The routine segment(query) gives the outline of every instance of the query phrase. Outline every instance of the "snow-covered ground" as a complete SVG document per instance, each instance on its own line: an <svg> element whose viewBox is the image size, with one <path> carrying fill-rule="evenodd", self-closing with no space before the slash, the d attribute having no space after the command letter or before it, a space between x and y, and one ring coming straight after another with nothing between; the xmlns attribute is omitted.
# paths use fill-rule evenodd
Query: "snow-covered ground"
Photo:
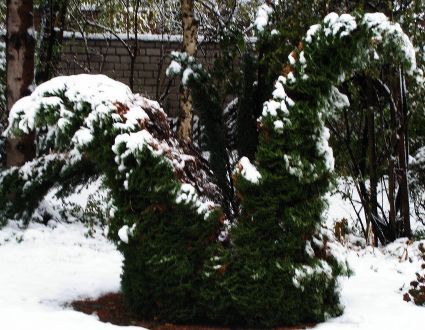
<svg viewBox="0 0 425 330"><path fill-rule="evenodd" d="M407 291L410 282L415 279L415 274L420 268L420 263L417 259L412 262L399 260L398 256L402 256L405 244L401 241L393 244L384 250L369 247L358 251L349 251L348 260L355 274L349 278L342 279L342 302L345 306L345 310L342 316L317 326L319 330L378 329L393 330L400 329L407 330L424 329L425 308L403 301L403 293ZM408 251L413 253L415 247L410 247ZM390 249L394 254L389 253Z"/></svg>
<svg viewBox="0 0 425 330"><path fill-rule="evenodd" d="M72 329L89 330L114 329L118 327L98 321L97 316L90 316L74 311L65 304L77 299L90 297L95 298L105 293L119 290L120 276L122 257L112 244L98 234L93 238L84 237L87 230L82 224L57 224L53 227L36 224L31 224L27 230L21 230L12 223L0 231L0 329L9 330L59 330ZM137 327L127 327L131 329Z"/></svg>
<svg viewBox="0 0 425 330"><path fill-rule="evenodd" d="M122 258L113 245L104 238L99 229L92 237L86 237L87 228L78 223L68 224L51 222L50 227L32 223L26 230L19 229L14 222L0 230L0 329L11 330L41 329L45 330L68 329L85 329L89 330L116 329L120 327L100 322L95 315L91 316L74 311L66 304L76 299L98 297L104 293L118 291L119 287ZM316 326L319 330L342 329L424 329L425 309L403 301L404 293L420 268L421 262L418 255L417 243L407 245L405 240L400 240L383 249L363 248L350 248L346 256L355 275L341 280L342 292L342 302L345 306L345 313L340 317ZM329 219L336 219L344 216L349 217L350 208L336 196L330 199ZM125 327L131 329L142 329L137 327Z"/></svg>
<svg viewBox="0 0 425 330"><path fill-rule="evenodd" d="M390 330L394 329L413 330L424 329L425 308L403 301L403 294L408 291L410 282L416 279L415 273L419 271L423 262L420 257L418 248L419 242L409 242L405 239L400 239L384 248L360 247L353 247L347 248L347 260L354 273L350 278L341 278L341 300L345 308L343 315L315 327L321 330L381 329ZM344 217L348 219L348 223L353 224L356 220L353 209L349 202L341 199L339 195L329 196L329 207L327 215L327 225L331 226L335 220L340 220ZM417 229L422 225L413 218L412 227Z"/></svg>

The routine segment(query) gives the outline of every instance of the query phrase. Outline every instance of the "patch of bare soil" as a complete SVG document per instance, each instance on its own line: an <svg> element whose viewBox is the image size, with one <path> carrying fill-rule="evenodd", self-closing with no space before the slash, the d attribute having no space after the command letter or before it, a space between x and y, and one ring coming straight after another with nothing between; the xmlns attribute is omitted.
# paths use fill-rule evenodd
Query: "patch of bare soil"
<svg viewBox="0 0 425 330"><path fill-rule="evenodd" d="M86 314L96 314L101 322L107 322L121 326L139 326L153 330L227 330L244 329L242 328L228 328L207 326L191 325L176 325L172 324L141 320L131 313L127 308L121 293L109 293L95 300L83 300L75 301L70 304L74 310L82 312ZM307 329L311 328L315 325L313 324L304 325L295 327L280 327L274 330L290 330Z"/></svg>

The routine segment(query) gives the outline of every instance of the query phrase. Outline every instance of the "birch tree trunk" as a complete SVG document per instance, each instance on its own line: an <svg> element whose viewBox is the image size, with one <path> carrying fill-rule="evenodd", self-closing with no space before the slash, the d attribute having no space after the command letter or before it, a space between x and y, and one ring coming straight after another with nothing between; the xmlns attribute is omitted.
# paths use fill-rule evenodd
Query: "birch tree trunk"
<svg viewBox="0 0 425 330"><path fill-rule="evenodd" d="M191 56L196 56L197 48L197 34L198 24L194 16L194 0L181 0L182 27L183 29L183 52L185 52ZM181 84L180 88L179 103L180 110L179 114L178 135L179 138L185 140L192 140L192 127L193 109L192 98L190 90Z"/></svg>
<svg viewBox="0 0 425 330"><path fill-rule="evenodd" d="M31 86L34 78L34 59L35 45L33 19L33 0L7 0L7 31L6 42L7 62L6 66L7 84L7 109L10 111L15 102L24 96L29 95ZM20 166L34 157L35 152L33 135L28 135L20 138L8 139L6 146L6 163L8 167L13 166Z"/></svg>

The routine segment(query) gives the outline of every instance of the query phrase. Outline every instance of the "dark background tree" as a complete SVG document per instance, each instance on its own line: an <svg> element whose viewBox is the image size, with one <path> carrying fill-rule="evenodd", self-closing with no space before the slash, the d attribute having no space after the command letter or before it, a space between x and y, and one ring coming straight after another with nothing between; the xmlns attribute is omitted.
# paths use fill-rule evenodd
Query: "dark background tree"
<svg viewBox="0 0 425 330"><path fill-rule="evenodd" d="M63 34L66 27L67 17L67 12L69 5L69 0L43 0L41 7L41 20L39 29L40 31L37 44L37 58L35 80L36 84L39 84L48 80L55 76L57 66L59 63L61 55L61 50L63 39Z"/></svg>
<svg viewBox="0 0 425 330"><path fill-rule="evenodd" d="M9 111L16 102L22 97L30 94L30 90L34 77L34 62L35 44L33 20L33 0L7 0L7 34L6 38L7 66L6 70L7 80L7 107ZM30 134L23 137L8 139L6 145L7 166L18 166L33 158L35 154L33 139L33 135Z"/></svg>

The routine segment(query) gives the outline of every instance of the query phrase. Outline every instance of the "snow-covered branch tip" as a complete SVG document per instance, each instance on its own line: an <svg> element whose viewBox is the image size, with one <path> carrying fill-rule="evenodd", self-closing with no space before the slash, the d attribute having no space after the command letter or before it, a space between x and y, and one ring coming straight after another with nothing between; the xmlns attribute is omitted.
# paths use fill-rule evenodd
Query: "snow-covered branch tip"
<svg viewBox="0 0 425 330"><path fill-rule="evenodd" d="M192 56L191 56L184 52L173 51L171 54L171 62L166 71L166 75L171 78L179 76L181 77L181 81L183 85L188 86L190 79L198 79L199 73L202 69L202 65L196 62L196 59Z"/></svg>
<svg viewBox="0 0 425 330"><path fill-rule="evenodd" d="M273 12L273 8L268 3L264 3L258 7L255 18L254 25L258 33L263 33L269 23L270 16Z"/></svg>
<svg viewBox="0 0 425 330"><path fill-rule="evenodd" d="M239 174L245 179L250 182L254 184L259 184L260 181L262 177L260 173L257 169L250 161L247 157L242 157L236 166L235 173Z"/></svg>

